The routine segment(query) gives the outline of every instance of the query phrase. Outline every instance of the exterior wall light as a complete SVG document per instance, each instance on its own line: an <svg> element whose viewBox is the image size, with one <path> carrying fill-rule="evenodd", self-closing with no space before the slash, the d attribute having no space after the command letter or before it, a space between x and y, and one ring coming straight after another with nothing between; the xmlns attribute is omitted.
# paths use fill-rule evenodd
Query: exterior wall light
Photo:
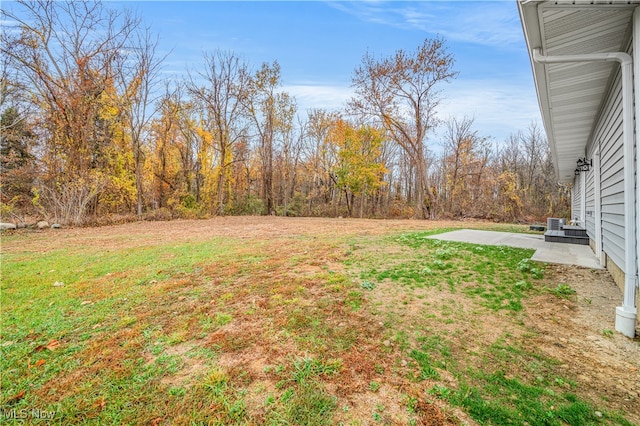
<svg viewBox="0 0 640 426"><path fill-rule="evenodd" d="M593 164L592 159L587 160L587 159L588 158L584 157L577 160L577 166L575 170L575 175L579 175L580 172L584 172L589 171Z"/></svg>

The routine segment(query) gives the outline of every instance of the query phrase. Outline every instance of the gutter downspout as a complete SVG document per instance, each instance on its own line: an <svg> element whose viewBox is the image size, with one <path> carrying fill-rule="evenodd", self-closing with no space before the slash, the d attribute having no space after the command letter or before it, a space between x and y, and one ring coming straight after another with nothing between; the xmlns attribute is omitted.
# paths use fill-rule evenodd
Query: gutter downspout
<svg viewBox="0 0 640 426"><path fill-rule="evenodd" d="M632 48L635 56L637 57L640 51L640 7L635 7L633 15L633 43ZM634 87L634 91L637 100L640 95L640 61L636 60L634 63ZM636 139L640 134L640 101L635 101L635 129ZM640 203L640 173L636 172L636 203ZM636 245L640 244L640 216L636 215ZM631 292L628 296L632 303L637 301L637 297L640 287L638 281L636 283L635 294ZM639 148L636 143L636 167L638 167L638 160L637 149ZM640 259L638 259L637 270L640 271ZM636 305L636 322L638 305ZM636 212L639 210L636 205ZM639 247L636 249L640 251Z"/></svg>
<svg viewBox="0 0 640 426"><path fill-rule="evenodd" d="M616 307L615 329L628 337L634 338L637 313L635 302L635 292L637 284L636 232L635 203L634 144L633 64L633 58L625 52L615 52L574 55L552 56L542 55L538 49L533 49L533 60L542 64L563 63L592 62L620 62L622 79L623 131L624 178L625 238L625 269L624 296L622 306ZM633 19L638 19L636 12ZM633 31L637 29L636 24Z"/></svg>

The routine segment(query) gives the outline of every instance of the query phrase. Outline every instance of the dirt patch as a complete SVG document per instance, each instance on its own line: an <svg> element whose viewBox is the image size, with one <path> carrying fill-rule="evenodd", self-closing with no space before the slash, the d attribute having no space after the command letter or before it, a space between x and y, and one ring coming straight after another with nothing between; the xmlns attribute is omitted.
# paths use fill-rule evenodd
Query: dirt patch
<svg viewBox="0 0 640 426"><path fill-rule="evenodd" d="M552 294L545 294L530 300L526 307L526 325L538 332L534 340L544 353L563 362L561 367L571 376L575 377L594 403L606 400L611 406L628 415L628 419L640 425L640 344L638 338L631 340L614 331L615 309L622 299L619 289L606 271L550 264L547 268L548 280L552 283L565 284L577 292L565 299Z"/></svg>
<svg viewBox="0 0 640 426"><path fill-rule="evenodd" d="M178 372L172 375L166 375L160 380L160 384L168 388L184 386L190 386L194 378L200 375L206 370L207 366L203 360L197 357L187 355L195 346L190 342L186 342L167 347L164 352L165 356L179 357L183 363ZM156 361L157 357L146 353L144 357L148 365Z"/></svg>

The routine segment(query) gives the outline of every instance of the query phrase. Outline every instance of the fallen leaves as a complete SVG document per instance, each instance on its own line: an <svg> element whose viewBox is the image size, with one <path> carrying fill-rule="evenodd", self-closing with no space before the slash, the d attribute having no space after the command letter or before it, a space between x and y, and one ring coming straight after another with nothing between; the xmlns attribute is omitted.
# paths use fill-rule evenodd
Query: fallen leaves
<svg viewBox="0 0 640 426"><path fill-rule="evenodd" d="M51 340L50 342L45 345L39 345L34 348L34 352L38 352L47 349L45 350L53 351L59 348L60 344L61 343L57 340Z"/></svg>
<svg viewBox="0 0 640 426"><path fill-rule="evenodd" d="M60 347L60 342L56 339L51 340L45 345L42 344L35 347L33 352L40 352L46 350L50 351L54 351ZM45 359L41 359L37 360L34 364L31 364L31 361L29 357L28 364L28 369L42 366L46 363Z"/></svg>
<svg viewBox="0 0 640 426"><path fill-rule="evenodd" d="M94 402L93 406L98 409L103 410L106 406L106 401L104 397L100 397L95 401Z"/></svg>
<svg viewBox="0 0 640 426"><path fill-rule="evenodd" d="M31 359L29 358L27 362L27 367L29 370L33 368L40 367L45 364L46 361L44 359L40 359L38 360L33 364L31 363Z"/></svg>
<svg viewBox="0 0 640 426"><path fill-rule="evenodd" d="M46 349L50 351L53 351L59 348L60 344L61 343L57 340L52 340L46 345Z"/></svg>
<svg viewBox="0 0 640 426"><path fill-rule="evenodd" d="M11 404L17 402L23 398L25 396L26 392L25 390L21 391L12 397L8 399L5 403L6 404Z"/></svg>

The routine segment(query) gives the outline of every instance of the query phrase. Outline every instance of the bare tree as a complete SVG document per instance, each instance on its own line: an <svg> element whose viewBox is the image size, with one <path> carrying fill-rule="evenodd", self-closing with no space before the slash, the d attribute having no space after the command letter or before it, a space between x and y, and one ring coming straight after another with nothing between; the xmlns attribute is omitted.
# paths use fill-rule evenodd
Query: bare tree
<svg viewBox="0 0 640 426"><path fill-rule="evenodd" d="M150 130L150 123L156 111L156 86L164 57L159 57L156 51L159 39L148 28L131 34L128 50L132 52L129 57L121 61L117 75L122 95L119 100L123 124L130 137L131 150L133 154L136 189L136 210L138 218L142 218L143 200L143 178L144 154L143 145L147 143Z"/></svg>
<svg viewBox="0 0 640 426"><path fill-rule="evenodd" d="M283 207L283 216L289 215L289 201L293 199L295 194L298 172L298 166L300 161L303 144L303 139L306 132L305 128L307 124L298 117L298 126L291 126L283 133L282 148L282 152L279 157L281 161L278 169L280 173L280 189Z"/></svg>
<svg viewBox="0 0 640 426"><path fill-rule="evenodd" d="M481 137L473 128L474 119L465 117L461 119L451 118L446 122L444 154L442 171L444 175L441 196L444 200L443 206L445 214L459 217L463 216L482 217L487 217L488 203L484 196L492 182L483 180L489 162L491 153L486 138Z"/></svg>
<svg viewBox="0 0 640 426"><path fill-rule="evenodd" d="M286 93L277 90L281 84L280 66L276 60L271 65L264 63L251 79L250 92L245 104L248 116L258 134L262 167L263 198L267 214L275 214L273 175L274 144L278 135L284 135L290 130L296 109L295 100Z"/></svg>
<svg viewBox="0 0 640 426"><path fill-rule="evenodd" d="M329 139L332 125L340 116L338 113L317 109L308 111L308 122L306 127L305 140L303 147L303 154L305 158L305 166L309 179L306 192L308 203L307 211L312 215L317 203L331 204L337 192L337 179L333 170L338 160L335 145L330 143Z"/></svg>
<svg viewBox="0 0 640 426"><path fill-rule="evenodd" d="M523 187L528 193L532 193L534 189L537 171L539 171L548 153L548 144L541 130L535 122L532 122L529 127L526 133L520 131L518 135L524 158L523 171Z"/></svg>
<svg viewBox="0 0 640 426"><path fill-rule="evenodd" d="M243 118L243 106L248 95L249 77L246 65L234 53L217 51L212 54L204 54L205 70L198 76L205 82L202 86L197 79L191 76L187 84L188 91L204 110L205 117L204 122L208 132L211 136L214 149L218 158L218 163L215 175L217 199L216 208L216 213L220 215L224 213L225 202L228 196L226 189L233 160L233 146L244 137L246 127Z"/></svg>
<svg viewBox="0 0 640 426"><path fill-rule="evenodd" d="M436 109L440 101L439 83L448 81L458 75L453 69L453 56L448 53L443 39L427 39L415 52L408 53L400 49L391 57L378 60L368 53L364 57L361 64L355 71L352 81L356 95L348 104L353 112L376 119L387 131L392 139L400 145L415 167L416 185L416 214L423 218L433 216L434 212L431 207L432 197L428 181L427 152L426 140L428 132L436 122Z"/></svg>

